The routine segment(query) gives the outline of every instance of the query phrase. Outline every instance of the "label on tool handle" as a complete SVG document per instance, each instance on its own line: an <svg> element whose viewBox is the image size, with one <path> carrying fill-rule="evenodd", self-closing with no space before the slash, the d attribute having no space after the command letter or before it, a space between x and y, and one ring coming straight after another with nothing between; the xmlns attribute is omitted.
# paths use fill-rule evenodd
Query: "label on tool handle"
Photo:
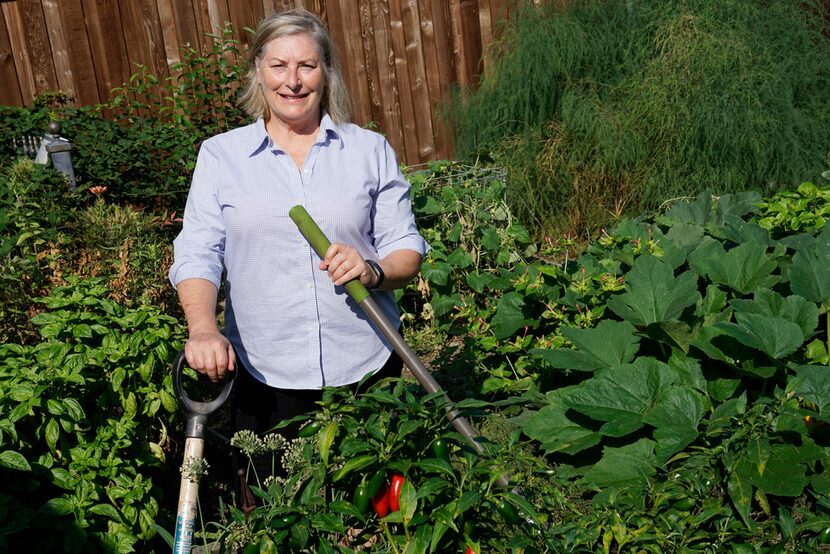
<svg viewBox="0 0 830 554"><path fill-rule="evenodd" d="M197 509L196 503L188 502L181 504L179 508L180 512L177 518L173 554L190 554L192 547Z"/></svg>

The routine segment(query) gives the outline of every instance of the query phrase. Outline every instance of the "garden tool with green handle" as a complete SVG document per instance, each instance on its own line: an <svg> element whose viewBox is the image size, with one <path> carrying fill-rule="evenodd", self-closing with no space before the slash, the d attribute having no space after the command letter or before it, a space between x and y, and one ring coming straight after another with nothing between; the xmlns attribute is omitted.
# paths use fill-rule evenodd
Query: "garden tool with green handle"
<svg viewBox="0 0 830 554"><path fill-rule="evenodd" d="M388 341L394 350L401 358L425 390L429 393L444 392L441 387L381 310L368 291L356 278L345 284L346 291L358 304ZM306 239L318 255L323 258L331 243L302 205L296 205L288 213ZM461 416L457 409L452 408L446 393L447 403L446 416L458 432L466 438L479 455L484 453L484 448L475 440L478 435L465 417ZM498 481L501 486L508 488L509 482L506 476L501 476Z"/></svg>

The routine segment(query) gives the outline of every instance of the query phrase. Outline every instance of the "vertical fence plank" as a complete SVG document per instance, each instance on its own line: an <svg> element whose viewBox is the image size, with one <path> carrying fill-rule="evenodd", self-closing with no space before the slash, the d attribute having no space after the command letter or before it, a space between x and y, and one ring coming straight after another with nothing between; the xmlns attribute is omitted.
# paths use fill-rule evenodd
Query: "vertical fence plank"
<svg viewBox="0 0 830 554"><path fill-rule="evenodd" d="M111 97L112 90L128 80L131 72L122 29L121 14L117 4L117 0L82 0L82 5L92 59L95 70L98 92L102 101Z"/></svg>
<svg viewBox="0 0 830 554"><path fill-rule="evenodd" d="M375 34L375 29L372 16L372 0L360 0L358 8L360 23L360 27L364 33L362 42L363 46L362 58L366 73L367 95L364 99L352 99L356 102L362 101L367 104L371 122L375 125L383 126L383 121L384 116L380 89L382 88L378 68L377 46Z"/></svg>
<svg viewBox="0 0 830 554"><path fill-rule="evenodd" d="M9 40L18 84L24 104L29 105L36 93L34 79L31 69L31 63L27 46L24 39L23 24L18 5L14 3L0 3L9 37Z"/></svg>
<svg viewBox="0 0 830 554"><path fill-rule="evenodd" d="M377 65L383 109L383 116L380 124L392 146L402 160L407 160L406 153L404 149L405 144L400 97L400 86L396 77L394 47L392 38L389 5L388 0L375 0L372 5L372 18L374 23L375 49L377 60Z"/></svg>
<svg viewBox="0 0 830 554"><path fill-rule="evenodd" d="M406 48L406 38L404 33L401 6L398 0L389 2L389 15L390 33L392 44L392 60L394 64L394 72L399 86L399 108L401 112L403 131L403 153L406 160L419 160L418 147L418 141L416 133L416 118L412 98L410 93L412 86L406 66L405 52Z"/></svg>
<svg viewBox="0 0 830 554"><path fill-rule="evenodd" d="M160 26L166 57L166 62L168 66L173 66L181 61L181 47L176 30L176 18L174 13L173 0L157 0L157 7L159 15Z"/></svg>
<svg viewBox="0 0 830 554"><path fill-rule="evenodd" d="M19 81L10 39L10 34L6 22L4 11L0 8L0 82L6 83L0 89L0 104L14 106L23 106L23 95L20 88ZM4 141L8 138L4 136Z"/></svg>
<svg viewBox="0 0 830 554"><path fill-rule="evenodd" d="M442 103L447 101L451 94L451 85L454 73L452 50L448 33L448 16L447 3L443 0L420 0L419 9L421 23L425 78L426 78L432 117L435 148L435 158L449 158L452 148L449 133L442 126L440 115Z"/></svg>
<svg viewBox="0 0 830 554"><path fill-rule="evenodd" d="M409 0L401 3L403 28L405 43L405 66L409 75L415 125L418 161L423 162L434 158L435 151L433 125L433 114L428 87L422 42L422 33L417 0Z"/></svg>
<svg viewBox="0 0 830 554"><path fill-rule="evenodd" d="M122 28L124 33L132 74L136 65L142 65L147 67L150 73L160 80L164 79L169 76L169 68L166 62L164 44L157 6L153 0L118 0L118 5L122 15Z"/></svg>
<svg viewBox="0 0 830 554"><path fill-rule="evenodd" d="M67 88L74 90L77 105L91 105L96 104L104 100L99 93L97 82L97 76L90 47L84 16L83 8L80 0L57 0L58 9L57 15L66 54L66 58L71 70L72 79ZM53 23L49 21L50 31Z"/></svg>
<svg viewBox="0 0 830 554"><path fill-rule="evenodd" d="M44 24L49 41L49 45L58 88L74 97L74 82L72 68L68 56L68 45L64 35L59 9L56 0L43 0L41 4L44 18Z"/></svg>
<svg viewBox="0 0 830 554"><path fill-rule="evenodd" d="M35 94L50 90L55 90L58 85L44 14L39 0L17 0L17 4L20 9L20 16L23 23L22 27L35 87Z"/></svg>
<svg viewBox="0 0 830 554"><path fill-rule="evenodd" d="M372 119L371 106L364 100L369 97L368 81L363 52L364 34L361 27L359 8L357 0L333 0L328 3L327 8L330 22L328 28L337 49L345 79L353 101L353 120L360 125L368 123Z"/></svg>

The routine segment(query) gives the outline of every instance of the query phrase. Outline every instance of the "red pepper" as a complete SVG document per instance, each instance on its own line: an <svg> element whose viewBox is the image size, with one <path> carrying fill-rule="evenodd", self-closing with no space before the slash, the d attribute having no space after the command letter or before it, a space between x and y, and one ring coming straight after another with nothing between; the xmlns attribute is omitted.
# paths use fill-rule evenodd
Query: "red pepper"
<svg viewBox="0 0 830 554"><path fill-rule="evenodd" d="M371 502L377 515L381 518L386 517L389 513L389 501L388 490L385 479L380 486L380 488L375 495L371 498Z"/></svg>
<svg viewBox="0 0 830 554"><path fill-rule="evenodd" d="M395 472L392 477L389 492L389 507L392 512L397 512L400 507L400 496L401 488L405 480L404 476L401 473Z"/></svg>

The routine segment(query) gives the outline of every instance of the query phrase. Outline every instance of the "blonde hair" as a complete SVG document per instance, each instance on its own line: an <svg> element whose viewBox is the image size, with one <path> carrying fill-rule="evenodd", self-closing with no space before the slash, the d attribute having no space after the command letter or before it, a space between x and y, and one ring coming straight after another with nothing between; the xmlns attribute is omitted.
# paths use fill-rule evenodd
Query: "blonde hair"
<svg viewBox="0 0 830 554"><path fill-rule="evenodd" d="M341 72L333 41L326 28L317 16L305 10L293 9L275 13L260 22L250 46L248 57L248 70L239 101L243 110L253 118L262 117L267 120L269 115L267 103L257 80L256 65L265 47L271 40L285 36L299 34L307 35L316 46L321 62L324 78L325 88L320 107L327 112L335 124L349 123L351 115L351 104L347 88Z"/></svg>

